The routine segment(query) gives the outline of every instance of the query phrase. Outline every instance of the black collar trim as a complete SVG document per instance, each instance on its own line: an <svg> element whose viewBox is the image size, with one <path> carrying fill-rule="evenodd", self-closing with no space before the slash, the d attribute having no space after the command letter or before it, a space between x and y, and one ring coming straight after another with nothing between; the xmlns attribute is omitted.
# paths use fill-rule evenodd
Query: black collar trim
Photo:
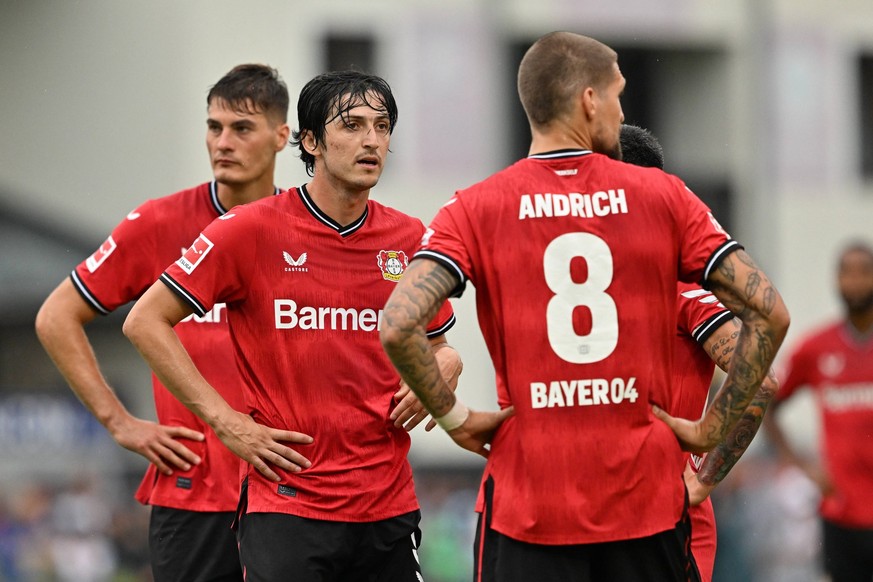
<svg viewBox="0 0 873 582"><path fill-rule="evenodd" d="M348 225L342 226L318 208L308 192L305 185L301 185L298 189L299 194L302 201L311 214L317 219L335 231L343 237L347 237L361 228L365 224L369 211L369 206L365 207L364 211L360 217Z"/></svg>

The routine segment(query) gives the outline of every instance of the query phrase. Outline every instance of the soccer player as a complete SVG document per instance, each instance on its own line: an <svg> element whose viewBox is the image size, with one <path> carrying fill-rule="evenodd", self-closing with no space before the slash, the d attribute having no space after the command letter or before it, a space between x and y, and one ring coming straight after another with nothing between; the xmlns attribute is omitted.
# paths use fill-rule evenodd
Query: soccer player
<svg viewBox="0 0 873 582"><path fill-rule="evenodd" d="M378 342L383 305L405 270L425 228L421 222L368 198L383 171L398 109L389 85L382 78L354 71L320 74L305 85L298 99L299 129L292 136L312 181L270 199L240 207L205 228L189 251L166 270L133 308L123 328L165 385L188 407L210 425L226 445L248 463L239 509L238 540L247 581L388 581L420 579L417 559L419 510L408 460L409 436L393 415L400 380ZM173 325L193 312L202 316L218 301L226 304L235 357L244 377L246 413L236 412L195 368L173 333ZM425 333L442 359L457 364L457 353L445 343L444 332L455 323L450 304L445 301ZM308 445L289 448L281 441L302 438L300 434L311 435Z"/></svg>
<svg viewBox="0 0 873 582"><path fill-rule="evenodd" d="M685 487L679 469L683 457L679 440L694 453L711 449L727 435L758 389L785 334L789 318L778 292L736 241L731 240L702 203L675 176L619 162L620 97L625 85L614 50L593 39L562 31L543 36L528 50L519 68L518 88L533 134L529 157L458 193L437 213L412 263L386 305L381 339L400 374L457 444L488 457L479 503L480 519L475 553L477 580L685 580L698 575L689 554ZM670 338L676 327L676 281L704 281L741 318L742 327L726 381L704 418L697 423L668 416L678 395L671 386L672 354ZM480 324L496 371L499 413L467 410L440 378L424 336L424 326L447 296L459 296L468 280L475 285Z"/></svg>
<svg viewBox="0 0 873 582"><path fill-rule="evenodd" d="M153 572L156 581L237 580L243 579L231 525L239 496L239 460L223 446L211 429L173 397L156 377L152 381L158 424L131 416L103 377L83 327L90 321L138 298L154 282L168 264L183 254L202 228L237 205L276 194L274 172L276 155L286 146L290 131L286 121L289 99L286 86L275 69L259 64L243 64L232 69L211 88L207 96L206 144L213 171L214 180L162 198L147 201L128 214L95 253L82 262L47 298L35 319L39 339L77 396L119 444L151 461L135 498L152 506L149 536ZM235 409L243 406L240 375L233 360L224 304L215 304L211 311L181 320L175 330L194 363Z"/></svg>
<svg viewBox="0 0 873 582"><path fill-rule="evenodd" d="M866 242L855 242L845 247L838 257L837 284L845 315L840 320L829 323L805 336L790 354L781 387L773 404L773 411L765 423L768 434L782 457L800 467L818 486L822 495L819 510L822 521L824 565L833 582L868 581L873 577L873 436L873 297L873 249ZM786 438L778 422L781 405L806 386L813 390L822 421L821 463L813 462L800 455Z"/></svg>
<svg viewBox="0 0 873 582"><path fill-rule="evenodd" d="M675 338L672 388L679 394L670 413L678 418L697 419L705 410L715 365L727 371L742 323L709 292L696 285L679 282L677 292L677 326ZM709 494L727 474L746 450L760 427L766 409L778 389L775 376L770 372L738 423L725 440L703 458L687 454L683 466L690 499L691 548L702 582L711 582L717 543L715 516ZM664 161L662 148L656 137L649 131L634 125L623 124L620 132L621 158L625 162L644 167L663 169Z"/></svg>

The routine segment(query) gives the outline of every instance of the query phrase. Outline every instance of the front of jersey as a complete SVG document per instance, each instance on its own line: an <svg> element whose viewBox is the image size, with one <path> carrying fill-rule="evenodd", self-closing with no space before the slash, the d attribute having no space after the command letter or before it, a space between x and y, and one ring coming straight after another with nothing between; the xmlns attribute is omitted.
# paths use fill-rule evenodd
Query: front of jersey
<svg viewBox="0 0 873 582"><path fill-rule="evenodd" d="M676 279L700 280L739 244L729 239L702 203L678 179L657 170L627 165L587 151L563 151L529 157L466 190L459 191L436 215L416 257L442 263L462 281L454 295L459 295L468 279L475 287L480 325L495 368L499 406L515 405L515 415L503 423L493 442L484 477L494 478L492 529L520 541L553 545L595 543L647 536L674 528L682 515L685 492L679 469L683 455L671 430L652 416L652 403L670 411L675 395L670 386L673 347L667 339L676 333Z"/></svg>
<svg viewBox="0 0 873 582"><path fill-rule="evenodd" d="M166 267L181 256L204 227L226 212L218 200L216 182L211 182L145 203L128 214L96 252L76 267L71 276L74 286L89 305L98 313L107 314L120 306L139 298L158 278ZM170 426L184 426L206 434L203 442L183 440L184 445L201 457L202 462L187 471L175 470L172 476L162 475L151 463L135 496L141 503L194 511L226 512L235 510L239 499L239 459L226 448L207 425L183 405L152 375L153 390L158 423ZM223 305L216 305L212 311L201 316L192 316L179 323L174 329L197 367L235 409L241 410L243 405L239 376L233 357Z"/></svg>
<svg viewBox="0 0 873 582"><path fill-rule="evenodd" d="M677 307L677 326L675 340L673 386L679 394L673 409L669 411L673 416L694 420L699 419L705 410L715 365L711 357L704 351L703 344L720 326L732 320L734 315L722 305L712 293L697 286L680 282L678 286ZM711 500L708 496L702 503L689 509L692 526L692 551L703 582L711 580L714 567L717 537L714 512ZM689 462L696 473L699 469L701 461L699 457L686 454L680 470Z"/></svg>
<svg viewBox="0 0 873 582"><path fill-rule="evenodd" d="M384 305L404 270L425 228L422 222L370 200L362 217L351 225L341 227L318 208L303 187L235 209L205 229L192 249L160 278L200 314L217 302L226 302L233 347L246 383L246 410L260 425L310 434L315 442L296 448L313 463L311 467L296 474L272 467L282 478L278 485L248 466L248 512L276 512L323 520L361 522L381 520L417 509L408 455L409 435L389 419L400 379L383 350L378 335ZM444 333L455 321L448 301L427 330L430 338Z"/></svg>
<svg viewBox="0 0 873 582"><path fill-rule="evenodd" d="M873 431L873 334L861 339L844 321L826 326L808 335L791 355L777 395L777 400L784 400L800 388L810 387L814 392L822 420L822 460L833 485L833 491L821 499L820 512L823 517L841 526L852 528L873 528Z"/></svg>

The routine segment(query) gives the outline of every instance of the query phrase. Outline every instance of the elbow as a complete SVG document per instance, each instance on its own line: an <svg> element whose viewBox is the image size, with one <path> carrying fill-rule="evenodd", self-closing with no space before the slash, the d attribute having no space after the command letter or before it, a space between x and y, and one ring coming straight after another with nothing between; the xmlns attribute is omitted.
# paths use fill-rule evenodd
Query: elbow
<svg viewBox="0 0 873 582"><path fill-rule="evenodd" d="M781 341L786 336L790 323L790 315L784 303L780 300L777 305L777 308L773 310L770 318L772 323L773 328Z"/></svg>
<svg viewBox="0 0 873 582"><path fill-rule="evenodd" d="M123 333L133 345L137 345L137 340L143 327L142 322L142 317L134 304L134 307L125 319L122 328Z"/></svg>
<svg viewBox="0 0 873 582"><path fill-rule="evenodd" d="M393 358L393 354L396 354L400 346L402 346L408 334L399 326L395 323L391 322L386 322L380 329L379 334L381 343L388 356Z"/></svg>
<svg viewBox="0 0 873 582"><path fill-rule="evenodd" d="M34 323L35 332L40 341L44 343L51 331L51 324L52 318L49 312L48 306L44 303L39 310L36 316Z"/></svg>

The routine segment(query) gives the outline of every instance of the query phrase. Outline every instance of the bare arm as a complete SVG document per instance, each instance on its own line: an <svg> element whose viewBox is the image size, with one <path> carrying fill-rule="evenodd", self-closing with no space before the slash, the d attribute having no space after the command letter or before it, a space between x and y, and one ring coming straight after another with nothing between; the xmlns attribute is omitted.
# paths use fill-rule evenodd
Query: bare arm
<svg viewBox="0 0 873 582"><path fill-rule="evenodd" d="M289 471L299 471L310 466L309 460L279 442L284 441L307 444L312 442L312 438L300 433L269 428L258 424L248 415L235 411L199 372L173 330L174 325L192 312L190 308L160 281L152 286L135 305L125 321L123 331L139 351L161 381L178 400L213 428L216 434L228 448L238 456L248 462L269 479L279 482L280 478L270 467L270 463Z"/></svg>
<svg viewBox="0 0 873 582"><path fill-rule="evenodd" d="M178 439L204 440L203 433L184 427L163 426L131 415L121 402L100 371L98 362L84 329L97 315L78 293L68 277L47 298L38 312L35 323L36 332L44 348L76 396L107 430L119 445L143 456L165 474L172 474L172 466L186 471L193 464L198 464L201 460Z"/></svg>
<svg viewBox="0 0 873 582"><path fill-rule="evenodd" d="M384 307L383 324L380 335L384 348L406 384L410 386L425 408L438 421L452 411L456 403L455 394L440 372L432 347L426 336L425 329L458 281L450 272L435 262L427 259L419 259L412 262ZM498 426L512 414L512 408L489 413L471 411L462 424L447 432L459 446L487 457L488 451L487 446Z"/></svg>
<svg viewBox="0 0 873 582"><path fill-rule="evenodd" d="M696 505L703 501L726 476L748 448L761 425L767 409L778 389L778 382L771 369L742 416L726 439L707 454L699 471L686 479L689 490L691 504ZM702 347L722 370L727 371L742 324L735 318L721 327L708 338Z"/></svg>
<svg viewBox="0 0 873 582"><path fill-rule="evenodd" d="M744 250L739 250L726 257L710 275L708 281L713 294L738 317L741 325L727 371L727 377L704 416L698 423L680 423L659 409L655 410L656 415L670 425L688 451L699 453L707 452L724 440L739 421L757 393L769 370L786 333L790 319L782 298L770 281Z"/></svg>

